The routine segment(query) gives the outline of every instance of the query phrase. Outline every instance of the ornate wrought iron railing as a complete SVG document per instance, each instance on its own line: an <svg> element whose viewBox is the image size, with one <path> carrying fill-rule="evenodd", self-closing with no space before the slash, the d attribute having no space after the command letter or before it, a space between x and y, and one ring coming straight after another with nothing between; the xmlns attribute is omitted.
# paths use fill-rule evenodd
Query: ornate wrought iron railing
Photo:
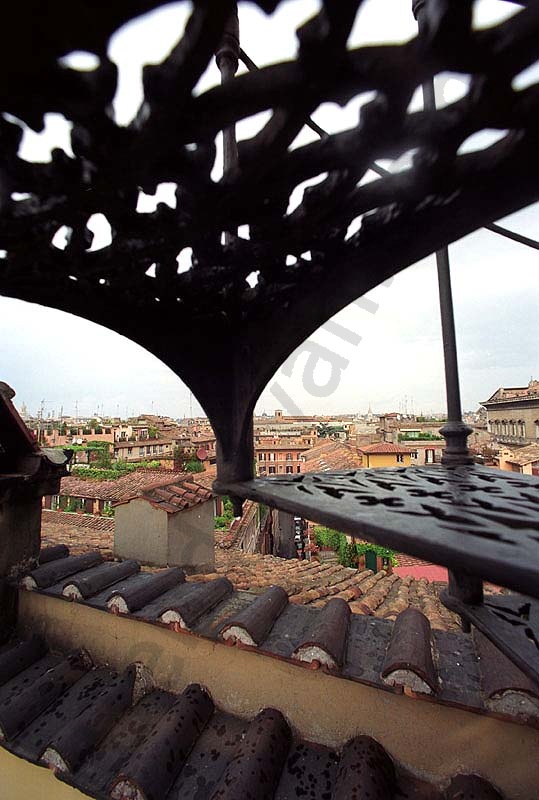
<svg viewBox="0 0 539 800"><path fill-rule="evenodd" d="M458 438L454 462L431 475L422 469L263 481L253 479L252 413L258 396L281 363L311 332L351 301L414 262L449 243L484 225L497 232L494 221L539 199L539 84L515 90L513 80L539 57L539 5L531 2L509 19L485 31L472 27L472 1L428 0L414 4L421 23L418 36L407 43L346 48L361 0L324 0L319 13L299 29L297 58L234 77L240 53L233 0L196 0L184 35L162 64L143 68L144 102L135 120L126 128L116 124L111 108L117 82L117 69L106 54L109 37L123 22L162 4L157 0L115 1L98 10L86 2L55 2L44 18L35 0L12 6L0 58L1 138L0 293L72 312L109 327L142 344L171 367L199 398L218 436L219 490L293 510L447 565L452 571L446 603L484 630L538 681L539 653L532 601L521 601L515 612L482 601L483 577L538 598L538 480L501 475L468 465L460 411L454 335L446 332L451 436ZM322 102L344 103L366 90L375 92L355 127L292 150L290 144ZM55 111L72 123L72 157L55 150L50 164L28 163L18 155L24 124L40 131L45 113ZM408 110L414 91L445 70L471 77L467 96L440 109ZM152 192L163 181L176 184L176 209L161 205L151 214L137 213L138 191ZM378 158L397 158L414 149L412 167L365 184L361 179ZM256 136L235 146L234 123L269 108L272 116ZM103 213L112 227L109 246L93 251L87 222L93 213ZM67 68L60 58L73 50L90 50L100 61L95 70L82 73ZM501 131L500 141L478 152L460 153L460 147L470 135L487 128ZM194 88L215 52L224 84L195 97ZM327 172L325 179L305 192L300 206L288 214L289 195L299 183ZM216 137L224 129L226 162L222 180L212 181ZM192 267L179 275L176 257L191 247ZM441 305L446 324L452 325L450 294L444 289ZM69 235L64 251L53 246L54 235L64 225ZM258 0L264 12L276 10L280 0ZM249 225L249 240L237 237L239 225ZM349 224L360 217L361 229L349 237ZM245 279L254 271L260 276L254 288ZM196 329L201 334L187 339L184 332Z"/></svg>

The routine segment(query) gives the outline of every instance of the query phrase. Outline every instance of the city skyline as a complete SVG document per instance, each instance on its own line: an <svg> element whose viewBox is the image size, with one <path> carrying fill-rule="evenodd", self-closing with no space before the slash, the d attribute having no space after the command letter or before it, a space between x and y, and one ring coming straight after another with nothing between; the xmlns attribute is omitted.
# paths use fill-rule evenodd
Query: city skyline
<svg viewBox="0 0 539 800"><path fill-rule="evenodd" d="M352 412L378 408L397 410L404 396L413 398L414 411L431 413L445 409L444 375L435 265L433 255L396 276L390 287L379 287L367 295L372 302L367 310L350 304L332 319L352 333L353 345L325 328L308 338L330 351L341 365L336 388L326 395L308 393L303 381L307 355L302 345L272 379L303 413L340 413L344 407ZM44 400L46 412L62 403L73 411L78 401L81 413L92 414L102 403L109 414L149 412L153 404L161 413L176 417L201 413L200 405L168 367L127 339L69 314L6 298L0 298L0 378L14 387L17 402L37 410ZM535 344L539 337L539 289L536 279L536 251L482 229L450 246L463 408L474 409L500 385L523 384L539 372L539 358ZM129 124L141 102L141 66L162 60L182 32L189 4L175 3L128 23L111 38L110 57L119 67L119 90L114 100L114 113L120 124ZM317 9L315 1L292 2L271 17L248 5L240 9L241 36L247 52L261 64L292 57L297 43L292 30ZM416 26L408 4L365 0L351 36L353 47L368 41L405 40L415 34ZM19 156L32 161L49 161L52 146L70 152L69 125L59 114L51 114L42 135L25 129ZM313 118L329 132L356 126L359 109L370 98L363 94L344 107L324 103ZM517 11L519 7L490 0L481 0L473 7L477 25L488 25ZM502 221L509 228L538 239L539 203ZM437 85L437 100L448 103L467 91L466 76L445 76ZM159 201L175 204L173 185L162 184L153 197L140 191L138 211L151 212ZM238 138L248 138L261 128L267 111L238 123ZM331 376L330 363L319 360L312 379L323 391ZM267 387L255 407L258 412L284 406ZM105 246L107 233L102 219L88 222L95 234L93 249ZM462 145L468 149L482 148L497 134L484 130ZM206 71L197 87L198 93L220 80L215 64ZM178 347L188 347L190 338L203 335L204 331L183 331L178 320ZM317 136L305 127L292 146L312 141ZM221 171L220 139L214 171L217 179ZM303 184L293 193L291 204L300 202ZM72 57L76 69L92 68L78 58ZM398 170L403 164L384 162L386 169ZM420 92L411 104L421 106Z"/></svg>

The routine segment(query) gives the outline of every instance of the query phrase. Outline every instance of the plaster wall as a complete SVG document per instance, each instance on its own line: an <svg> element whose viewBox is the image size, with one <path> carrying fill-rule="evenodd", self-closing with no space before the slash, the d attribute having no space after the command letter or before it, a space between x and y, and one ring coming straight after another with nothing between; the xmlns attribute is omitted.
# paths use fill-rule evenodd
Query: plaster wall
<svg viewBox="0 0 539 800"><path fill-rule="evenodd" d="M115 512L114 553L117 557L135 559L144 564L159 566L165 566L168 562L168 537L167 533L168 517L167 512L155 508L149 503L141 499L135 499L127 503L117 506Z"/></svg>
<svg viewBox="0 0 539 800"><path fill-rule="evenodd" d="M427 462L427 451L433 451L435 459L439 461L442 456L445 445L445 441L433 441L427 442L420 440L416 442L409 441L404 444L417 452L417 458L411 459L410 462L413 466L424 466L434 462ZM406 457L405 458L405 465L407 464Z"/></svg>
<svg viewBox="0 0 539 800"><path fill-rule="evenodd" d="M214 527L214 504L211 499L206 502L200 503L191 508L168 516L167 536L168 540L168 557L166 562L170 565L181 566L189 573L215 572Z"/></svg>
<svg viewBox="0 0 539 800"><path fill-rule="evenodd" d="M398 462L395 454L371 454L367 453L363 455L364 465L370 468L381 467L402 467L411 465L411 454L407 453L403 454L403 462ZM411 443L407 443L409 446Z"/></svg>
<svg viewBox="0 0 539 800"><path fill-rule="evenodd" d="M265 706L278 708L297 732L306 739L337 748L359 733L367 733L382 743L394 759L421 776L445 786L450 775L463 771L479 773L500 788L508 800L529 800L537 795L539 752L539 731L478 714L381 690L234 647L106 613L90 607L31 592L20 592L20 634L41 633L51 646L64 649L85 647L97 663L108 662L118 670L139 659L152 670L157 686L179 693L193 680L209 689L217 707L246 718L251 718Z"/></svg>
<svg viewBox="0 0 539 800"><path fill-rule="evenodd" d="M4 800L22 800L28 798L39 798L39 800L82 800L89 797L73 787L56 779L53 772L48 768L35 765L24 760L0 748L0 774L1 778L0 795Z"/></svg>

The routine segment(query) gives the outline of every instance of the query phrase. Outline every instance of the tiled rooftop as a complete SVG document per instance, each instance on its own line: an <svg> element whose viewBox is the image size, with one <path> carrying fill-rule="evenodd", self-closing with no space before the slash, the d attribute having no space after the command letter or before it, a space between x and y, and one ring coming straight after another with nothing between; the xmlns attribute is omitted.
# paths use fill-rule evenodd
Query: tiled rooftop
<svg viewBox="0 0 539 800"><path fill-rule="evenodd" d="M187 510L201 503L206 502L212 498L212 493L207 489L198 485L191 480L186 479L156 486L150 487L138 495L133 496L131 499L138 497L145 500L155 507L163 510L170 514L174 514L184 510ZM128 502L130 500L124 500L119 504Z"/></svg>
<svg viewBox="0 0 539 800"><path fill-rule="evenodd" d="M410 448L402 446L401 445L388 442L380 442L367 445L359 448L361 452L369 454L410 454Z"/></svg>
<svg viewBox="0 0 539 800"><path fill-rule="evenodd" d="M312 800L363 798L424 798L430 800L451 800L474 797L480 800L502 800L502 795L487 781L476 776L455 774L442 790L406 772L377 741L366 735L356 735L339 752L297 738L280 710L264 707L254 718L245 720L219 709L203 686L192 682L179 695L155 686L150 672L142 665L131 664L118 673L106 665L94 664L85 653L52 654L37 636L13 644L0 655L0 727L3 747L30 762L48 765L60 778L92 797L125 800L132 798L160 800L210 800L240 798L262 800L308 797Z"/></svg>
<svg viewBox="0 0 539 800"><path fill-rule="evenodd" d="M184 475L182 480L174 480L170 482L157 484L122 500L115 505L121 505L137 498L148 501L155 508L161 508L169 514L176 514L180 511L185 511L211 499L213 495L208 489L195 483L189 474L188 478Z"/></svg>
<svg viewBox="0 0 539 800"><path fill-rule="evenodd" d="M106 558L112 558L114 534L114 518L96 516L43 509L42 513L41 534L41 542L43 547L66 544L74 554L81 554L90 550L97 550Z"/></svg>
<svg viewBox="0 0 539 800"><path fill-rule="evenodd" d="M135 441L117 441L113 443L113 447L117 449L130 448L137 448L141 447L146 448L147 446L151 447L161 445L174 445L174 437L167 438L161 437L160 438L150 439L142 439ZM156 456L160 454L152 454Z"/></svg>
<svg viewBox="0 0 539 800"><path fill-rule="evenodd" d="M343 567L333 561L322 564L315 560L311 562L285 559L273 555L247 554L235 548L234 531L216 532L216 547L215 552L216 574L192 576L188 579L206 581L217 576L226 576L236 589L260 593L269 586L275 584L282 586L289 596L291 603L321 607L331 598L336 596L346 601L354 613L392 619L406 607L418 608L428 617L433 627L440 630L458 630L457 617L440 603L436 586L426 580L387 574L383 571L374 574L369 570L359 571ZM97 550L108 558L112 557L115 519L43 510L42 522L42 546L48 546L66 543L75 555Z"/></svg>
<svg viewBox="0 0 539 800"><path fill-rule="evenodd" d="M524 466L539 460L539 444L532 444L512 451L510 456L507 456L503 459L510 463Z"/></svg>
<svg viewBox="0 0 539 800"><path fill-rule="evenodd" d="M401 611L402 600L407 597L409 606L418 608L426 614L434 628L445 630L458 630L457 617L440 603L438 594L441 587L435 583L446 579L442 577L416 577L412 569L433 567L431 563L405 554L398 554L399 569L391 577L380 571L371 582L364 579L372 574L369 570L357 571L342 567L328 571L327 567L337 567L336 560L332 558L324 563L325 568L318 573L314 572L316 566L322 566L318 561L308 562L284 559L273 555L247 554L237 548L242 528L256 511L256 503L246 500L242 519L233 523L228 530L215 530L216 573L228 577L237 589L259 592L273 582L283 586L290 595L291 602L321 607L334 595L344 598L355 613L371 613L382 618L394 618L393 608ZM111 518L43 509L42 515L41 541L43 548L65 543L76 556L96 549L106 559L113 558L115 519ZM193 479L210 487L215 475L210 473L199 473ZM376 586L376 596L380 601L375 608L375 599L363 597ZM216 576L196 575L187 579L204 581ZM485 592L499 591L498 587L485 583ZM410 575L402 574L401 568L411 568ZM380 597L385 589L387 597Z"/></svg>
<svg viewBox="0 0 539 800"><path fill-rule="evenodd" d="M238 590L223 575L207 576L205 582L189 581L179 567L156 572L142 571L136 561L105 562L97 552L75 557L62 547L41 553L42 564L21 580L21 591L39 592L54 603L74 601L104 614L111 613L223 644L233 645L300 666L325 669L333 677L366 684L390 692L405 692L414 698L430 700L539 727L539 689L477 631L472 637L461 632L435 629L429 622L427 600L422 600L423 611L409 602L414 589L412 581L401 581L389 616L383 620L368 613L385 602L382 584L389 576L360 573L358 586L371 582L371 588L357 600L365 605L360 614L351 614L351 606L335 593L323 607L311 602L308 606L293 601L297 591L288 596L284 588L269 584L261 594ZM315 587L322 572L334 569L305 565L304 572L311 572ZM290 577L288 592L295 577Z"/></svg>
<svg viewBox="0 0 539 800"><path fill-rule="evenodd" d="M329 439L325 439L303 454L305 461L305 472L321 472L353 468L360 466L361 460L356 448L352 445L341 441Z"/></svg>
<svg viewBox="0 0 539 800"><path fill-rule="evenodd" d="M343 567L335 561L324 563L282 559L271 555L247 554L241 552L216 549L216 573L227 577L237 589L260 593L275 584L282 586L288 595L291 603L322 608L333 596L345 600L354 613L393 619L404 609L410 607L420 609L428 618L432 626L440 630L459 630L457 617L440 603L436 586L423 579L417 580L410 577L401 578L394 574L389 575L383 570L375 574L370 570L356 570Z"/></svg>
<svg viewBox="0 0 539 800"><path fill-rule="evenodd" d="M154 485L180 480L190 476L190 473L160 470L136 470L116 479L106 481L86 479L80 477L70 476L62 478L61 485L61 494L67 496L93 498L115 502L128 499Z"/></svg>

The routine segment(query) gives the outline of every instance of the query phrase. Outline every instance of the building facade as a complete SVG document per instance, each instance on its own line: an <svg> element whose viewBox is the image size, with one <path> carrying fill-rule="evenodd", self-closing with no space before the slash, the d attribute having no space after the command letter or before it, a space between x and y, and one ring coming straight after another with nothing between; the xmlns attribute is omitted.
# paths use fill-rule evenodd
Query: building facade
<svg viewBox="0 0 539 800"><path fill-rule="evenodd" d="M511 450L507 448L502 448L497 457L498 467L505 471L509 471L521 474L539 476L539 444L532 444L515 450Z"/></svg>
<svg viewBox="0 0 539 800"><path fill-rule="evenodd" d="M363 462L362 466L368 468L410 466L412 462L412 454L410 449L397 444L382 442L362 447L359 452L362 456Z"/></svg>
<svg viewBox="0 0 539 800"><path fill-rule="evenodd" d="M501 387L486 401L481 404L486 410L488 430L497 442L505 444L526 445L535 443L539 441L539 380L531 380L526 387Z"/></svg>
<svg viewBox="0 0 539 800"><path fill-rule="evenodd" d="M283 444L280 440L266 440L262 439L259 444L255 446L255 452L256 470L258 475L297 474L304 472L305 461L303 455L309 449L308 445L297 442L297 440L292 440L288 443Z"/></svg>

